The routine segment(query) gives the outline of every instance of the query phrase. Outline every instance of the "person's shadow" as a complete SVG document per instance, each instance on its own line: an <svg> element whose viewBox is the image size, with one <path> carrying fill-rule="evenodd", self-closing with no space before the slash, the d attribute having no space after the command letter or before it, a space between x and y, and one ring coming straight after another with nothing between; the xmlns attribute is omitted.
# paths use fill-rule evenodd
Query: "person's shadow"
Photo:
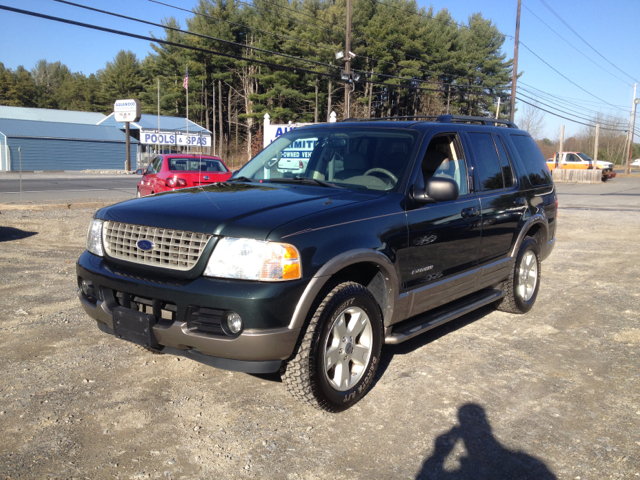
<svg viewBox="0 0 640 480"><path fill-rule="evenodd" d="M476 404L464 404L458 411L459 424L437 438L435 442L433 455L424 461L422 468L416 479L421 480L505 480L509 479L518 480L555 480L556 476L549 470L543 462L525 453L518 451L511 451L503 447L493 436L490 424L482 407ZM462 441L466 450L466 455L459 458L460 469L450 470L445 470L444 465L447 458L451 453L458 441Z"/></svg>

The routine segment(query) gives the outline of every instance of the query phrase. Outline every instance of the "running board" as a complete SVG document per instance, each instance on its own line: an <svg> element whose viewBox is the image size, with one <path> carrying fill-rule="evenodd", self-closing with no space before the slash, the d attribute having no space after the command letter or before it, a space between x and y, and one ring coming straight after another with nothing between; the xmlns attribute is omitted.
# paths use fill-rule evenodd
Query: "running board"
<svg viewBox="0 0 640 480"><path fill-rule="evenodd" d="M447 322L453 320L481 307L496 301L503 297L506 294L502 291L491 289L469 295L453 302L444 308L440 308L394 326L392 332L385 339L385 344L397 345L401 343Z"/></svg>

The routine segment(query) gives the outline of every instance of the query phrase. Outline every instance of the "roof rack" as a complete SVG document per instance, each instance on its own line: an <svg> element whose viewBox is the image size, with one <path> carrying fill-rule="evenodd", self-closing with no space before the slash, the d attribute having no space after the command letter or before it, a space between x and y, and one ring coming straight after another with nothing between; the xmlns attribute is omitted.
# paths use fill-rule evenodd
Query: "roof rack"
<svg viewBox="0 0 640 480"><path fill-rule="evenodd" d="M419 116L416 115L412 116L394 116L368 119L362 118L347 118L341 122L356 121L356 122L371 121L400 120L409 120L413 119L420 120L430 120L439 123L476 123L489 126L503 126L516 129L518 128L516 124L507 120L497 119L489 117L465 116L461 115Z"/></svg>

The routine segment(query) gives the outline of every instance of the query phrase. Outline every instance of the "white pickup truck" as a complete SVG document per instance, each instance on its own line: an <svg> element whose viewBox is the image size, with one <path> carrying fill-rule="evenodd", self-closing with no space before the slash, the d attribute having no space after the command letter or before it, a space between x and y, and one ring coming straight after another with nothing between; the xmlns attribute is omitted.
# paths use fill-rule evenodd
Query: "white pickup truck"
<svg viewBox="0 0 640 480"><path fill-rule="evenodd" d="M566 151L564 152L556 152L553 157L546 162L550 170L558 168L563 169L598 169L602 170L602 180L605 181L616 176L616 174L613 168L613 163L599 160L597 161L592 159L582 152L572 152Z"/></svg>

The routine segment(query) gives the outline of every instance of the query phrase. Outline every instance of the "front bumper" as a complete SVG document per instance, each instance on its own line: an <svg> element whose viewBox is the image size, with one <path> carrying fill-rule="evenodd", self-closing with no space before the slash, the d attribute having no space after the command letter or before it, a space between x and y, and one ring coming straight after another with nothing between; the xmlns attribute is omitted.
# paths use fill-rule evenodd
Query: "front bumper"
<svg viewBox="0 0 640 480"><path fill-rule="evenodd" d="M291 356L301 330L287 328L299 299L308 281L271 283L228 281L202 277L192 280L146 278L107 263L104 259L86 252L79 259L77 265L77 276L92 282L96 296L87 296L80 289L79 294L81 303L86 313L96 320L103 331L113 334L113 309L123 305L117 296L120 291L133 298L140 296L162 304L171 303L173 310L172 318L168 319L156 313L159 322L152 327L159 349L165 353L178 354L220 368L251 373L265 373L278 371L282 361ZM239 335L215 334L201 331L188 324L188 317L193 307L199 307L238 312L244 320L245 327Z"/></svg>

